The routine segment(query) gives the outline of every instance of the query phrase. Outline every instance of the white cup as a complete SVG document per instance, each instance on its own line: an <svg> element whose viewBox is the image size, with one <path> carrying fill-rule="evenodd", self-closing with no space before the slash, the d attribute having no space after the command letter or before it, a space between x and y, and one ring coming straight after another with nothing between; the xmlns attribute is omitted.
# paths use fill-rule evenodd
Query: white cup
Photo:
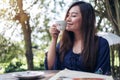
<svg viewBox="0 0 120 80"><path fill-rule="evenodd" d="M66 29L67 22L63 20L58 20L60 21L56 21L54 22L58 25L57 28L59 31L62 31Z"/></svg>

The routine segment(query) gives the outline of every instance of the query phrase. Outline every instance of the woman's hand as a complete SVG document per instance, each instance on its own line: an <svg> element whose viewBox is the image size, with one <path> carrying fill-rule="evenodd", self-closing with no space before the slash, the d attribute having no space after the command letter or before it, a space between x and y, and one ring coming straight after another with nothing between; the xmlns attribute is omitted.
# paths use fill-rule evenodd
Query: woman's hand
<svg viewBox="0 0 120 80"><path fill-rule="evenodd" d="M47 55L47 59L48 69L52 69L53 66L55 62L56 54L56 45L58 36L60 32L61 31L57 30L57 26L58 25L54 24L50 27L49 31L51 36L52 36L52 40L50 45L49 48Z"/></svg>
<svg viewBox="0 0 120 80"><path fill-rule="evenodd" d="M52 39L56 39L57 41L58 36L60 32L61 31L57 30L57 26L58 25L54 24L50 27L49 31L52 37Z"/></svg>

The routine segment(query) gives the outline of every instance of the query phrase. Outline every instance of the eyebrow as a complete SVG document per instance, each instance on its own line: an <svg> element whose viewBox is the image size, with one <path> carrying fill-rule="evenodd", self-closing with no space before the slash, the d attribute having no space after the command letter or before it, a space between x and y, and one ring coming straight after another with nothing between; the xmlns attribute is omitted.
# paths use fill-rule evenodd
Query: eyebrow
<svg viewBox="0 0 120 80"><path fill-rule="evenodd" d="M72 14L80 14L76 11L72 12L71 13ZM69 15L70 13L70 12L68 13Z"/></svg>

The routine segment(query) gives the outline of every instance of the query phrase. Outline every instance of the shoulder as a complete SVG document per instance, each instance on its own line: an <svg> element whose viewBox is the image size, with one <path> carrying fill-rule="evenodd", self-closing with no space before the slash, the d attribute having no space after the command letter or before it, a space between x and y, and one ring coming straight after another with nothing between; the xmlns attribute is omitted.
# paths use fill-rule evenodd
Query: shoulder
<svg viewBox="0 0 120 80"><path fill-rule="evenodd" d="M100 59L101 60L104 56L104 58L109 57L110 52L110 48L108 42L105 38L101 37L99 37L98 41L99 39L98 48L98 55Z"/></svg>
<svg viewBox="0 0 120 80"><path fill-rule="evenodd" d="M103 55L102 54L104 55L109 53L110 52L110 48L108 42L105 38L101 37L99 37L98 40L99 40L98 45L98 49L99 55Z"/></svg>
<svg viewBox="0 0 120 80"><path fill-rule="evenodd" d="M110 58L110 48L108 42L105 38L101 37L99 37L98 41L99 39L98 49L98 53L99 59L98 60L100 61L105 59Z"/></svg>
<svg viewBox="0 0 120 80"><path fill-rule="evenodd" d="M108 41L104 38L99 36L98 38L99 42L99 47L106 46L104 45L108 46L109 46L109 45Z"/></svg>

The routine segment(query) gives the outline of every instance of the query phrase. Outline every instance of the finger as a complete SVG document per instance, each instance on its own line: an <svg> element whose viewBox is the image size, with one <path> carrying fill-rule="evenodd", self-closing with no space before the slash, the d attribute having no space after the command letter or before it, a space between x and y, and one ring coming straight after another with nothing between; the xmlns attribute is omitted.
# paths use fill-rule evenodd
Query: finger
<svg viewBox="0 0 120 80"><path fill-rule="evenodd" d="M50 28L50 32L57 32L55 33L61 32L55 27L57 26L53 26Z"/></svg>

